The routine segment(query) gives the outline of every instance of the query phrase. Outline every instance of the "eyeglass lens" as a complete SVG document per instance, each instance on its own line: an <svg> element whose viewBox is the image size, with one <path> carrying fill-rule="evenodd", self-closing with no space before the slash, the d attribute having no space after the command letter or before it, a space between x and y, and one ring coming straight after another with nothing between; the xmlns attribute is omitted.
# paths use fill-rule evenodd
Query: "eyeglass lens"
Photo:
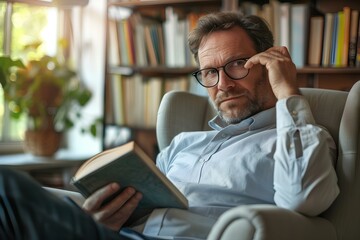
<svg viewBox="0 0 360 240"><path fill-rule="evenodd" d="M246 77L249 71L248 69L244 68L245 62L246 64L247 59L238 59L230 62L221 67L217 68L212 68L202 69L198 71L193 74L200 84L206 87L212 87L216 85L218 83L219 79L219 68L223 68L224 72L228 75L227 76L234 80L238 80L243 78Z"/></svg>

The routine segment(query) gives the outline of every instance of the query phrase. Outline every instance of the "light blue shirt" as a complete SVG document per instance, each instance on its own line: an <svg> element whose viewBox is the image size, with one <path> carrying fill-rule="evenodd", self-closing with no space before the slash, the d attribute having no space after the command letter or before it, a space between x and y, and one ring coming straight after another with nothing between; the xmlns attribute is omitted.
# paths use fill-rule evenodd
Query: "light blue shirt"
<svg viewBox="0 0 360 240"><path fill-rule="evenodd" d="M160 209L153 212L148 219L145 225L144 233L149 235L182 236L200 238L205 238L217 218L225 211L236 206L246 204L275 204L279 206L297 211L306 215L315 216L327 209L339 193L336 174L333 166L336 155L336 146L329 133L321 127L316 125L307 101L302 96L295 96L278 101L276 107L259 113L237 124L227 125L217 116L208 123L214 130L210 131L184 132L175 137L170 145L157 156L157 166L180 190L188 198L190 209L186 211L171 209ZM181 225L180 231L175 229Z"/></svg>

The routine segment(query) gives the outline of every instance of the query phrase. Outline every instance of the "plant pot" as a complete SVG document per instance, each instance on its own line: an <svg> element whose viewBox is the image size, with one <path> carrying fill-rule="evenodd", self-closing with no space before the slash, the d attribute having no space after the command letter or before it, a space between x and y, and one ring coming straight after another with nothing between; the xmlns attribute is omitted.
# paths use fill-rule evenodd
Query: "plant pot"
<svg viewBox="0 0 360 240"><path fill-rule="evenodd" d="M26 130L25 134L24 147L26 151L36 156L52 156L57 152L60 147L61 142L62 138L62 134L53 130L54 129L47 129L43 130Z"/></svg>

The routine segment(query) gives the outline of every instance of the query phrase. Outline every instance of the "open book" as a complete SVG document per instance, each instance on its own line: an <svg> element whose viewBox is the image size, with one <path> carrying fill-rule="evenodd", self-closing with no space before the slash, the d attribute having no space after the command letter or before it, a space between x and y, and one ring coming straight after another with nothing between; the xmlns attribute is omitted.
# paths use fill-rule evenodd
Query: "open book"
<svg viewBox="0 0 360 240"><path fill-rule="evenodd" d="M188 202L186 198L167 178L156 166L152 159L134 142L130 142L121 146L101 152L85 162L78 170L72 178L72 183L82 194L85 198L89 196L98 189L112 182L118 182L121 187L120 191L126 187L131 186L144 195L136 212L136 216L140 217L155 208L161 208L165 207L187 209L188 207Z"/></svg>

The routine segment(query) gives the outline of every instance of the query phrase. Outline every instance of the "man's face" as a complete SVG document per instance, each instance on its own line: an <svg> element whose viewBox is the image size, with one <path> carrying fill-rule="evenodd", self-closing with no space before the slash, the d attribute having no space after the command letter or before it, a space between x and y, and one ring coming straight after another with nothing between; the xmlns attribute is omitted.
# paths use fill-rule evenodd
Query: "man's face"
<svg viewBox="0 0 360 240"><path fill-rule="evenodd" d="M249 117L263 110L273 107L276 103L276 99L269 83L266 68L260 65L256 65L251 68L249 73L245 78L238 80L233 80L226 75L222 68L219 71L219 83L214 87L208 89L208 93L219 115L229 124L237 123L244 119ZM212 67L216 68L236 59L243 58L249 58L257 53L250 38L244 30L238 27L235 27L228 30L214 32L202 39L198 53L200 69Z"/></svg>

